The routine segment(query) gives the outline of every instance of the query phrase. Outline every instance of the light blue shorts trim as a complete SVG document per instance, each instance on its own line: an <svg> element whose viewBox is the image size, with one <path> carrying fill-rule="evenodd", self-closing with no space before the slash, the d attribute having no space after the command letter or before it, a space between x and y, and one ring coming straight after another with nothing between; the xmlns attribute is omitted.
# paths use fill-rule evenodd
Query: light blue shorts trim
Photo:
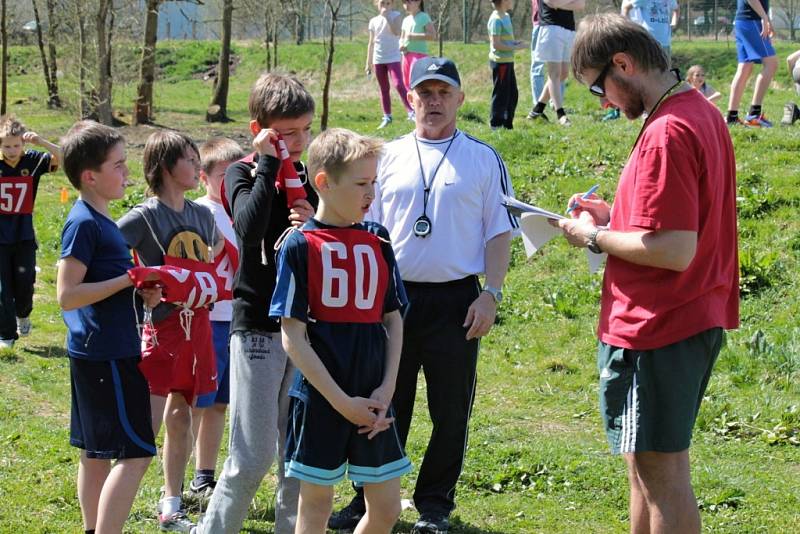
<svg viewBox="0 0 800 534"><path fill-rule="evenodd" d="M285 462L285 476L295 478L318 485L329 486L334 485L344 479L345 475L358 486L365 484L376 484L397 478L411 471L413 466L407 456L379 467L367 467L352 465L346 463L333 470L322 469L308 466L294 460Z"/></svg>

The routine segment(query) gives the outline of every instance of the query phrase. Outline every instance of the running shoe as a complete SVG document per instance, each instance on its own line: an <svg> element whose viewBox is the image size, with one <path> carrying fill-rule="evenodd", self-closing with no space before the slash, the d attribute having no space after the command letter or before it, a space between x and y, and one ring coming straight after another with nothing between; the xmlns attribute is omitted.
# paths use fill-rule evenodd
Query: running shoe
<svg viewBox="0 0 800 534"><path fill-rule="evenodd" d="M529 120L536 121L549 122L549 120L545 113L538 113L534 111L532 111L525 117Z"/></svg>
<svg viewBox="0 0 800 534"><path fill-rule="evenodd" d="M602 117L601 121L604 122L620 119L620 110L617 108L612 108Z"/></svg>
<svg viewBox="0 0 800 534"><path fill-rule="evenodd" d="M161 514L159 516L159 529L162 531L168 531L175 532L190 533L195 524L191 522L183 510L180 510L168 516Z"/></svg>
<svg viewBox="0 0 800 534"><path fill-rule="evenodd" d="M570 120L567 115L563 115L558 119L558 123L563 126L571 126L572 124Z"/></svg>
<svg viewBox="0 0 800 534"><path fill-rule="evenodd" d="M199 481L194 479L190 482L188 490L183 493L183 501L188 507L205 508L209 501L212 495L216 485L216 480L209 480L203 479Z"/></svg>
<svg viewBox="0 0 800 534"><path fill-rule="evenodd" d="M784 111L783 116L781 122L782 125L789 126L793 124L800 118L800 109L794 102L790 102L784 105Z"/></svg>
<svg viewBox="0 0 800 534"><path fill-rule="evenodd" d="M392 123L392 117L389 115L384 115L380 124L377 128L378 129L382 129L388 126L388 125Z"/></svg>
<svg viewBox="0 0 800 534"><path fill-rule="evenodd" d="M32 325L31 321L29 317L23 318L17 317L17 332L20 337L26 337L30 334L32 329Z"/></svg>
<svg viewBox="0 0 800 534"><path fill-rule="evenodd" d="M757 127L770 128L774 125L763 115L747 115L744 120L744 123L748 126L753 127Z"/></svg>

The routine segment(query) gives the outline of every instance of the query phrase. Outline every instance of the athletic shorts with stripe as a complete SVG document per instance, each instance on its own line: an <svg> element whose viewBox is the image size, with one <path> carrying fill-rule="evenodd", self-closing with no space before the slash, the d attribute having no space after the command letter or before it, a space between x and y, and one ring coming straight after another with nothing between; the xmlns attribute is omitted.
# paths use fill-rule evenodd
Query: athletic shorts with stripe
<svg viewBox="0 0 800 534"><path fill-rule="evenodd" d="M367 434L358 434L358 427L346 419L330 405L326 399L298 373L297 380L291 389L290 420L288 425L285 471L287 476L319 485L334 485L348 475L349 479L359 485L379 483L399 477L411 470L412 464L405 454L395 424L367 440ZM387 415L394 418L394 412L391 406Z"/></svg>
<svg viewBox="0 0 800 534"><path fill-rule="evenodd" d="M734 23L734 30L738 62L741 63L762 63L762 58L776 56L770 37L765 38L761 36L761 32L762 24L760 20L741 20L737 19Z"/></svg>
<svg viewBox="0 0 800 534"><path fill-rule="evenodd" d="M119 459L148 457L157 454L152 429L148 384L138 367L140 359L136 357L106 361L95 361L69 357L72 399L71 404L70 445L85 450L87 458L102 459Z"/></svg>
<svg viewBox="0 0 800 534"><path fill-rule="evenodd" d="M615 454L653 451L660 452L678 452L687 449L691 443L692 431L714 365L722 345L723 333L722 328L712 328L681 341L655 350L640 351L616 347L600 342L598 348L598 357L600 408L611 452Z"/></svg>

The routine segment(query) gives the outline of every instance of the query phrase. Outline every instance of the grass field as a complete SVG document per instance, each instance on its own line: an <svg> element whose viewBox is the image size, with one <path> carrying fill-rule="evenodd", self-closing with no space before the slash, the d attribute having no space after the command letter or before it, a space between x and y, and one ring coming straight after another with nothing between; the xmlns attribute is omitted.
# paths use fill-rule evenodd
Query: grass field
<svg viewBox="0 0 800 534"><path fill-rule="evenodd" d="M594 340L601 277L587 274L579 253L560 241L549 244L542 253L528 260L517 240L497 326L482 345L477 396L471 428L470 447L458 491L454 533L610 533L627 531L627 492L622 460L608 454L597 409ZM697 423L692 453L694 483L707 533L795 533L800 525L800 412L800 222L796 216L800 203L800 126L767 130L732 130L737 155L742 281L742 327L729 333ZM64 344L65 331L55 299L55 270L62 224L75 195L64 206L58 192L68 183L61 172L43 179L34 216L40 245L33 334L0 357L0 532L81 532L75 485L78 451L68 446L69 380ZM599 182L601 196L612 198L619 172L641 123L622 120L602 124L596 99L572 80L567 87L566 107L572 110L573 128L528 123L523 119L531 101L527 82L528 54L520 53L517 68L521 99L514 131L491 132L487 124L490 81L485 45L445 44L445 54L458 59L468 99L460 112L459 127L495 145L509 166L518 197L557 210L571 194ZM247 92L261 68L264 53L256 44L236 43L237 62L228 108L234 122L210 125L202 121L212 88L198 76L215 61L217 47L207 43L160 43L160 76L155 89L156 123L185 131L200 141L212 135L229 135L246 144ZM75 119L75 81L68 73L60 82L69 107L59 112L45 109L46 95L33 48L11 49L10 109L35 130L55 141ZM363 77L364 42L343 42L337 52L330 124L372 134L381 117L376 85ZM674 43L675 60L685 70L691 63L703 63L713 84L725 95L736 64L733 43L696 41ZM315 96L320 96L323 48L319 43L280 46L281 65L305 80ZM160 465L154 463L141 487L126 532L156 532L155 505L161 483ZM136 46L118 45L114 99L123 121L129 118L135 91ZM141 151L151 127L122 127L129 142L129 161L136 186L112 210L118 216L142 198ZM256 497L245 531L255 533L272 532L273 479L269 476ZM765 114L778 123L783 103L795 97L786 70L781 70L766 101ZM421 380L418 410L407 450L418 464L429 432ZM379 134L389 139L409 131L412 124L399 120ZM396 531L407 533L416 516L406 510ZM414 477L404 479L404 497L409 497ZM784 57L792 46L779 42L778 51ZM337 507L350 496L343 484Z"/></svg>

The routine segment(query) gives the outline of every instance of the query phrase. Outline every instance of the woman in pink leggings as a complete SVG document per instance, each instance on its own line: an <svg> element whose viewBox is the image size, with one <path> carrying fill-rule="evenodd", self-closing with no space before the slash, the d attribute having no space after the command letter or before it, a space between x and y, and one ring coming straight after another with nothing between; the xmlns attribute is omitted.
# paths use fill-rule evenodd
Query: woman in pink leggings
<svg viewBox="0 0 800 534"><path fill-rule="evenodd" d="M401 69L401 56L399 46L399 37L401 33L402 16L400 12L392 9L393 0L375 0L380 13L369 21L369 42L365 70L369 76L374 66L375 75L380 88L383 117L378 129L384 128L392 122L391 103L389 80L390 75L396 90L410 117L414 114L406 98L407 90L402 78Z"/></svg>
<svg viewBox="0 0 800 534"><path fill-rule="evenodd" d="M424 12L424 2L420 0L404 0L403 4L408 14L402 23L400 41L400 50L403 56L402 61L403 82L408 88L411 69L416 60L429 55L427 41L433 41L438 38L436 30L429 15Z"/></svg>

